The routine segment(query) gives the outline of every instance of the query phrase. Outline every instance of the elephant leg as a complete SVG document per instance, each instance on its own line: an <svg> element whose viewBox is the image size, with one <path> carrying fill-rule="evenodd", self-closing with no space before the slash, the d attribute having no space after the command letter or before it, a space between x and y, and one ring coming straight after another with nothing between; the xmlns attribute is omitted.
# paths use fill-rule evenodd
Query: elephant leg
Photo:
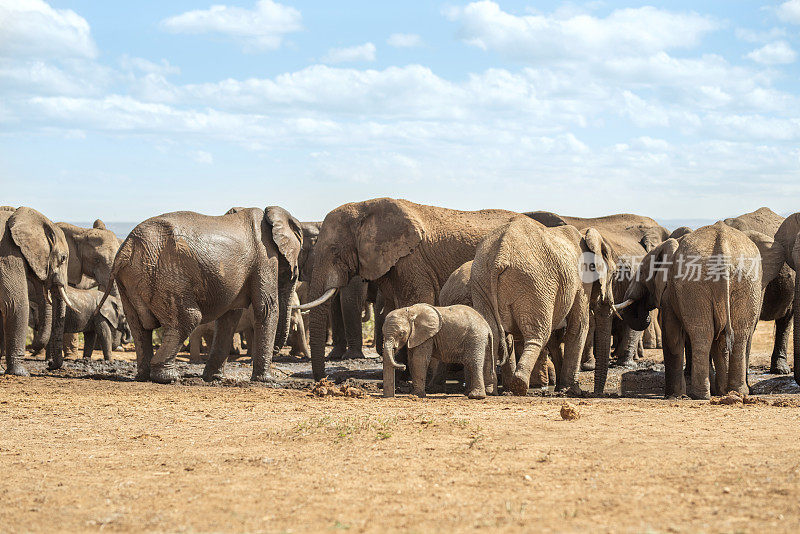
<svg viewBox="0 0 800 534"><path fill-rule="evenodd" d="M251 381L272 382L271 367L274 345L277 332L279 307L277 290L270 290L265 287L259 295L267 295L266 299L261 296L259 302L255 297L253 301L254 327L254 337L252 362L253 368Z"/></svg>
<svg viewBox="0 0 800 534"><path fill-rule="evenodd" d="M666 309L659 314L659 321L663 323L661 330L663 334L662 340L665 371L665 398L682 397L686 392L686 383L684 373L684 358L685 336L682 327L673 312Z"/></svg>
<svg viewBox="0 0 800 534"><path fill-rule="evenodd" d="M529 384L531 388L542 388L547 386L548 378L547 367L547 363L549 360L549 342L545 349L540 352L532 371Z"/></svg>
<svg viewBox="0 0 800 534"><path fill-rule="evenodd" d="M27 334L29 311L27 296L24 300L18 300L22 304L15 306L13 302L3 310L2 319L2 325L4 333L6 365L5 375L27 376L31 376L22 363L25 352L25 334ZM27 292L27 283L25 289Z"/></svg>
<svg viewBox="0 0 800 534"><path fill-rule="evenodd" d="M95 346L96 340L96 332L93 330L91 331L84 332L84 339L83 360L90 360Z"/></svg>
<svg viewBox="0 0 800 534"><path fill-rule="evenodd" d="M120 297L122 301L127 321L133 337L137 358L137 368L136 381L145 381L149 380L150 372L150 366L153 355L153 338L151 329L145 329L142 325L139 317L135 309L131 304L124 292L120 292Z"/></svg>
<svg viewBox="0 0 800 534"><path fill-rule="evenodd" d="M363 351L362 314L366 297L367 284L361 277L354 277L341 292L340 303L347 348L341 359L361 359L365 358Z"/></svg>
<svg viewBox="0 0 800 534"><path fill-rule="evenodd" d="M413 394L421 398L426 397L425 389L428 367L431 360L433 348L433 340L429 339L413 349L409 349L408 360L412 382L412 390Z"/></svg>
<svg viewBox="0 0 800 534"><path fill-rule="evenodd" d="M235 329L238 324L244 309L232 309L225 313L216 320L214 326L214 335L209 357L203 372L203 379L207 381L220 380L224 378L224 365L230 354L230 350Z"/></svg>
<svg viewBox="0 0 800 534"><path fill-rule="evenodd" d="M484 399L486 396L486 383L484 377L484 367L486 348L486 341L478 339L470 351L467 352L463 361L466 386L466 393L469 399Z"/></svg>
<svg viewBox="0 0 800 534"><path fill-rule="evenodd" d="M551 327L546 318L542 318L543 320L537 323L531 325L527 328L523 327L524 345L512 377L508 386L514 395L524 396L527 392L531 375L535 364L538 359L543 347L550 335L551 331Z"/></svg>
<svg viewBox="0 0 800 534"><path fill-rule="evenodd" d="M193 364L199 364L204 362L201 356L202 344L202 340L203 336L201 331L197 330L193 331L189 338L190 353L190 357L189 362Z"/></svg>
<svg viewBox="0 0 800 534"><path fill-rule="evenodd" d="M725 335L721 335L712 343L711 358L714 370L713 389L712 394L719 395L726 395L728 386L729 363L733 358L733 354L728 354Z"/></svg>
<svg viewBox="0 0 800 534"><path fill-rule="evenodd" d="M636 367L635 358L639 348L639 343L641 338L642 332L636 331L627 326L623 326L622 334L615 353L617 360L616 365L632 369Z"/></svg>
<svg viewBox="0 0 800 534"><path fill-rule="evenodd" d="M581 359L581 370L586 371L591 371L595 370L596 365L594 345L595 347L596 320L595 313L590 312L589 317L589 327L583 352Z"/></svg>
<svg viewBox="0 0 800 534"><path fill-rule="evenodd" d="M734 390L744 396L750 393L747 383L748 357L748 351L752 329L740 329L735 332L731 354L730 353L728 361L727 386L726 391L719 393L724 394Z"/></svg>
<svg viewBox="0 0 800 534"><path fill-rule="evenodd" d="M150 379L157 383L172 383L179 378L175 362L176 355L189 335L201 323L202 315L198 308L194 306L187 306L179 311L177 317L173 318L170 325L165 321L160 321L162 326L162 342L150 362Z"/></svg>
<svg viewBox="0 0 800 534"><path fill-rule="evenodd" d="M95 327L96 335L96 343L103 352L104 360L110 361L112 356L113 334L110 324L106 321L101 319ZM183 342L181 341L181 346Z"/></svg>
<svg viewBox="0 0 800 534"><path fill-rule="evenodd" d="M331 304L329 314L329 321L331 329L331 333L333 348L329 354L327 359L334 360L341 360L347 350L347 341L345 331L344 320L341 313L341 292L337 292L331 300Z"/></svg>
<svg viewBox="0 0 800 534"><path fill-rule="evenodd" d="M77 333L64 333L63 338L63 347L64 357L68 356L72 357L77 355L78 347L78 338Z"/></svg>
<svg viewBox="0 0 800 534"><path fill-rule="evenodd" d="M389 311L382 293L378 290L374 307L375 312L374 327L375 348L379 355L382 355L383 345L383 337L382 330L386 315Z"/></svg>
<svg viewBox="0 0 800 534"><path fill-rule="evenodd" d="M775 374L790 374L790 370L787 359L788 347L789 338L790 338L792 314L790 310L786 315L775 320L775 341L771 359L770 373Z"/></svg>
<svg viewBox="0 0 800 534"><path fill-rule="evenodd" d="M695 327L687 332L691 341L692 350L691 377L691 386L689 390L690 397L694 399L710 399L710 387L709 372L710 356L712 341L712 333L706 328L699 328Z"/></svg>
<svg viewBox="0 0 800 534"><path fill-rule="evenodd" d="M585 296L581 291L576 297L571 309L566 319L567 325L564 341L564 362L561 376L557 376L557 380L561 379L556 387L560 390L566 390L577 394L581 393L577 378L580 365L580 359L587 333L589 320L588 315L588 304Z"/></svg>

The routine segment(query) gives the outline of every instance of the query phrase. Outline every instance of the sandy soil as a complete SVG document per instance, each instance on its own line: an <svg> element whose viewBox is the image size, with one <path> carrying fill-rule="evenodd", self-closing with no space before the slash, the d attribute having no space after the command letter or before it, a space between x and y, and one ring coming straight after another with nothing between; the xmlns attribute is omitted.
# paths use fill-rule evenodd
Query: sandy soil
<svg viewBox="0 0 800 534"><path fill-rule="evenodd" d="M459 395L436 395L420 400L401 395L393 399L380 398L378 359L332 365L335 377L360 385L367 393L364 398L320 398L309 395L309 364L284 357L276 365L283 389L249 384L247 359L227 365L227 382L208 387L199 378L202 367L182 363L182 382L167 386L133 382L133 353L118 353L114 362L69 361L60 372L44 372L42 362L28 360L33 378L0 377L0 531L410 531L415 532L486 530L519 531L708 532L799 531L800 522L800 398L792 378L767 375L772 323L761 324L752 360L751 383L759 395L756 404L718 405L700 401L667 401L659 399L663 376L659 350L648 351L638 370L613 369L609 391L621 387L627 398L498 397L472 402ZM560 409L568 400L581 417L562 421ZM581 373L581 384L589 388L593 373Z"/></svg>

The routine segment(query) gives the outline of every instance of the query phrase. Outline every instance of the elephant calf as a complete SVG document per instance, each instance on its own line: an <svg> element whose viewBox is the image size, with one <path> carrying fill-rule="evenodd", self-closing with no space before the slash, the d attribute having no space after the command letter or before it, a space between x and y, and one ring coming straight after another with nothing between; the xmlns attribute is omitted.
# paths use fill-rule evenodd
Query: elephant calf
<svg viewBox="0 0 800 534"><path fill-rule="evenodd" d="M83 358L90 359L94 349L98 344L103 353L105 360L111 360L111 351L122 343L130 342L132 337L123 312L123 308L119 299L113 296L108 297L96 315L94 312L103 296L103 292L97 289L81 289L66 285L65 290L72 306L66 308L64 332L76 334L82 332L84 336L84 349ZM31 316L31 323L36 316L34 312ZM34 329L39 325L30 324Z"/></svg>
<svg viewBox="0 0 800 534"><path fill-rule="evenodd" d="M492 333L486 320L472 308L462 305L437 307L427 304L418 304L394 310L387 315L383 326L384 372L384 396L394 396L393 378L395 369L403 367L394 360L394 352L408 344L408 358L412 379L413 393L424 398L426 376L431 357L446 363L461 363L464 367L467 386L467 397L474 399L484 399L488 390L490 394L496 391L497 380L495 370Z"/></svg>

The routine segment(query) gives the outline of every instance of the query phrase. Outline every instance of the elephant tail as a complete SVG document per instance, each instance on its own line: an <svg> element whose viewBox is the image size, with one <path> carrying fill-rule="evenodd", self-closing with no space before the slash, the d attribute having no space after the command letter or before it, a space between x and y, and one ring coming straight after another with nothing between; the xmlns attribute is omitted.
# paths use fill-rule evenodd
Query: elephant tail
<svg viewBox="0 0 800 534"><path fill-rule="evenodd" d="M92 315L97 315L115 286L115 279L123 262L129 262L132 254L132 249L131 236L129 235L121 245L115 257L108 283L103 295Z"/></svg>
<svg viewBox="0 0 800 534"><path fill-rule="evenodd" d="M725 276L725 296L724 300L725 310L725 322L724 333L726 341L726 346L729 359L733 352L734 334L732 327L731 310L731 304L730 276Z"/></svg>
<svg viewBox="0 0 800 534"><path fill-rule="evenodd" d="M507 345L506 336L501 323L499 312L499 307L497 297L498 278L502 271L500 272L494 273L490 280L490 296L492 309L499 339L495 341L499 342L499 360L498 365L502 366L506 365L509 359L509 350Z"/></svg>

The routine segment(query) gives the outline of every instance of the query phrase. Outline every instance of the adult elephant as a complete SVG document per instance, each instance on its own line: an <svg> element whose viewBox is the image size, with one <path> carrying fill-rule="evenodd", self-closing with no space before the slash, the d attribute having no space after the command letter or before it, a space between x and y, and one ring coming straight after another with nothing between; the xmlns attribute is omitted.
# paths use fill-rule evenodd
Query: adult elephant
<svg viewBox="0 0 800 534"><path fill-rule="evenodd" d="M332 335L333 348L328 359L335 360L363 358L362 313L367 296L367 282L359 276L355 276L333 297L328 317ZM304 237L303 246L298 263L300 267L300 282L310 282L313 270L314 250L322 224L318 222L302 222Z"/></svg>
<svg viewBox="0 0 800 534"><path fill-rule="evenodd" d="M572 225L580 231L593 227L599 232L610 249L615 271L611 273L612 293L618 302L624 294L631 280L630 274L634 272L638 260L669 237L669 232L652 218L631 214L619 214L594 218L586 218L561 216L551 212L539 211L524 213L529 217L549 227ZM602 394L606 384L611 349L612 327L614 319L609 303L601 303L592 312L590 318L590 328L584 351L582 367L585 370L595 369L594 384L594 394ZM632 366L641 340L641 334L626 325L620 325L616 352L618 364L625 366Z"/></svg>
<svg viewBox="0 0 800 534"><path fill-rule="evenodd" d="M326 314L330 305L326 301L358 275L369 281L377 281L381 295L395 307L404 307L419 303L437 304L438 292L453 270L474 257L476 245L486 234L518 214L503 210L462 211L417 204L406 200L381 198L341 205L325 217L315 249L313 270L310 286L310 295L314 300L301 307L314 309L310 314L312 366L315 381L325 377L324 343Z"/></svg>
<svg viewBox="0 0 800 534"><path fill-rule="evenodd" d="M774 374L788 374L790 370L787 360L788 342L791 334L792 310L792 305L794 298L795 274L792 268L785 264L780 269L777 276L767 285L759 319L763 321L775 321L775 336L770 368L770 372ZM755 211L732 218L724 219L725 223L739 230L759 232L771 237L775 236L785 219L765 206Z"/></svg>
<svg viewBox="0 0 800 534"><path fill-rule="evenodd" d="M28 279L48 293L53 305L51 331L47 349L52 368L60 367L62 358L62 343L66 306L69 302L64 289L67 284L67 270L69 249L61 229L36 210L26 207L17 208L3 207L0 211L0 315L6 360L5 374L23 376L30 375L22 364L29 319Z"/></svg>
<svg viewBox="0 0 800 534"><path fill-rule="evenodd" d="M718 221L715 225L703 227L677 240L669 239L646 255L639 267L638 274L626 291L625 301L616 308L622 311L624 320L634 329L641 330L647 325L650 310L658 308L662 326L665 369L665 397L685 395L684 360L686 341L691 344L691 387L688 394L694 399L710 398L709 362L712 358L716 372L715 388L717 395L733 391L747 395L747 365L751 339L757 322L765 287L771 275L762 276L762 252L767 258L775 247L771 238L754 232L744 233Z"/></svg>
<svg viewBox="0 0 800 534"><path fill-rule="evenodd" d="M297 260L302 244L302 230L299 222L281 207L274 207L260 208L233 208L223 216L209 216L187 211L170 213L151 218L139 224L124 241L116 256L112 273L118 285L126 316L135 341L137 356L137 379L166 383L178 379L175 356L185 340L199 324L216 321L212 352L202 376L207 381L221 378L233 334L244 308L253 305L255 330L252 352L253 363L252 381L271 381L270 368L273 352L283 346L289 331L290 300L298 274ZM153 355L152 330L162 326L162 344Z"/></svg>
<svg viewBox="0 0 800 534"><path fill-rule="evenodd" d="M541 361L542 351L555 331L565 327L563 361L556 362L557 388L564 390L577 388L576 378L589 326L589 310L602 305L609 307L613 304L609 273L615 271L609 247L597 230L589 228L580 232L569 224L545 229L528 217L519 216L488 233L477 248L470 275L470 288L473 305L489 322L497 348L493 354L506 353L505 341L507 332L521 340L523 345L516 365L513 358L499 358L508 362L503 370L503 385L515 395L523 395L527 392L534 366Z"/></svg>

